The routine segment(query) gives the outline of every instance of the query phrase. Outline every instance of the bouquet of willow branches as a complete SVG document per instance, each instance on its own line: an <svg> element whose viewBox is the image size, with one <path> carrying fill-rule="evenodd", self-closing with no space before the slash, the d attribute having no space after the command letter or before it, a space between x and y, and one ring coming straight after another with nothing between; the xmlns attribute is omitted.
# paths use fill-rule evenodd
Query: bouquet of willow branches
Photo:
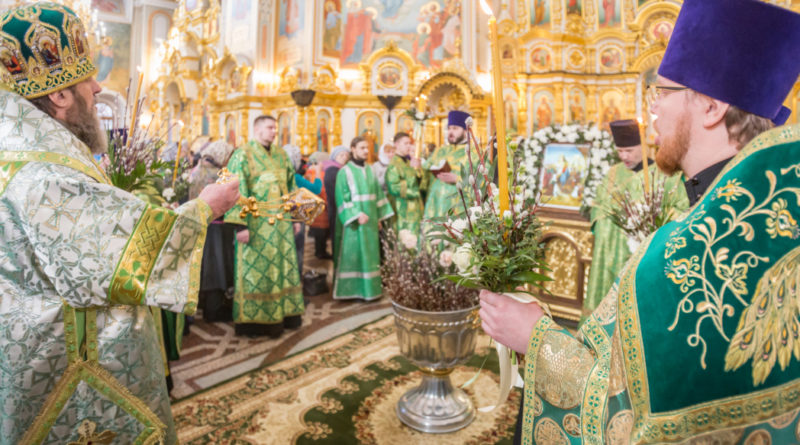
<svg viewBox="0 0 800 445"><path fill-rule="evenodd" d="M603 209L614 224L622 229L628 238L628 247L632 252L651 234L659 228L674 219L677 215L677 208L667 199L666 178L657 176L651 173L650 178L651 187L644 187L644 176L642 176L642 184L633 195L630 190L622 190L618 189L611 191L611 205Z"/></svg>
<svg viewBox="0 0 800 445"><path fill-rule="evenodd" d="M114 186L129 192L136 192L151 194L157 189L157 184L161 179L160 171L169 168L169 164L158 159L157 154L163 143L162 139L147 137L148 130L139 129L135 123L140 121L143 98L136 108L134 124L127 130L113 130L109 138L108 157L109 162L106 167L106 172ZM126 112L123 122L129 122L130 120Z"/></svg>
<svg viewBox="0 0 800 445"><path fill-rule="evenodd" d="M169 163L157 159L157 153L163 143L160 139L137 137L136 132L131 136L132 140L128 144L122 131L113 131L109 141L108 155L109 161L106 171L113 185L129 192L151 192L161 180L161 171L169 168Z"/></svg>
<svg viewBox="0 0 800 445"><path fill-rule="evenodd" d="M509 195L510 208L501 213L498 187L489 180L493 177L493 168L486 155L489 149L479 154L477 162L473 164L471 144L477 146L469 118L467 125L469 135L467 151L470 165L469 173L458 183L458 191L463 208L463 216L449 218L445 221L437 222L440 228L439 234L432 237L443 241L446 249L453 249L453 260L459 270L454 274L450 274L445 277L464 287L490 290L496 292L512 292L525 285L542 289L544 281L551 280L541 272L548 271L544 261L544 247L541 242L542 226L537 214L539 196L517 184L522 151L517 151L514 145L509 144L511 164Z"/></svg>
<svg viewBox="0 0 800 445"><path fill-rule="evenodd" d="M381 241L384 253L384 261L381 266L381 272L383 291L395 302L405 307L418 310L442 312L471 308L478 304L478 294L476 290L464 288L452 282L438 279L444 274L455 273L452 257L447 251L439 252L425 243L418 243L417 237L406 230L401 230L398 235L392 230L387 230L382 236Z"/></svg>

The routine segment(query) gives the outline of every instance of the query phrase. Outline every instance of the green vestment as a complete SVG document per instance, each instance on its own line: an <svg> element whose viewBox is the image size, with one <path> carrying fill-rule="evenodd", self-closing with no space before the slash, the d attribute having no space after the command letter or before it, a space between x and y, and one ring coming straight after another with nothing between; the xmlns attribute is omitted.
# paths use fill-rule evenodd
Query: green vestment
<svg viewBox="0 0 800 445"><path fill-rule="evenodd" d="M89 149L59 123L16 94L0 91L0 189L0 401L0 444L42 443L53 444L100 442L99 437L79 437L81 425L120 444L155 443L175 444L177 440L164 375L160 336L151 308L190 314L196 310L202 254L211 208L201 200L192 200L173 211L161 206L153 206L114 186L95 163Z"/></svg>
<svg viewBox="0 0 800 445"><path fill-rule="evenodd" d="M581 327L577 339L545 316L534 326L526 356L524 400L522 420L522 443L625 444L677 443L778 444L797 443L800 396L800 334L799 305L800 235L800 125L780 127L758 136L729 162L699 202L677 219L664 225L639 246L602 302Z"/></svg>
<svg viewBox="0 0 800 445"><path fill-rule="evenodd" d="M338 299L361 298L367 300L379 298L382 293L380 270L380 247L378 222L391 217L394 213L371 169L359 166L349 161L337 174L335 192L338 213L336 221L337 241L334 251L335 258L337 258L333 298ZM369 219L367 223L362 225L357 222L360 214L366 214Z"/></svg>
<svg viewBox="0 0 800 445"><path fill-rule="evenodd" d="M248 214L243 220L240 216L241 207L236 205L225 215L225 222L246 225L250 236L249 242L244 244L237 242L235 256L235 291L233 309L234 323L274 324L283 322L284 317L303 314L304 305L299 275L292 222L278 219L271 225L268 217L255 217ZM279 203L281 196L295 189L294 169L285 151L274 147L269 152L257 142L252 140L234 152L228 164L228 170L240 179L240 193L242 197L254 197L257 201Z"/></svg>
<svg viewBox="0 0 800 445"><path fill-rule="evenodd" d="M425 189L426 177L421 170L411 167L408 161L399 155L394 155L387 169L385 178L388 196L394 210L393 227L397 233L402 230L408 230L416 236L420 236L420 225L423 215L424 205L421 196L421 189Z"/></svg>
<svg viewBox="0 0 800 445"><path fill-rule="evenodd" d="M435 178L432 174L428 173L430 187L424 209L424 220L447 216L449 211L454 217L464 213L464 209L458 193L457 185L446 183ZM467 154L467 144L453 146L449 145L439 147L423 165L426 170L437 167L446 160L451 168L451 172L460 177L470 172L470 160ZM480 158L477 153L473 148L471 158L473 167L477 167ZM425 228L426 233L432 226L426 223Z"/></svg>
<svg viewBox="0 0 800 445"><path fill-rule="evenodd" d="M614 281L631 254L627 241L627 234L608 217L608 211L615 207L612 193L629 192L634 199L641 199L644 179L642 171L635 172L620 162L612 167L598 190L591 212L592 226L594 241L588 287L583 306L585 314L593 311L608 292ZM658 169L654 162L650 162L651 184L664 182L665 192L665 202L679 214L688 207L688 199L679 175L667 176Z"/></svg>

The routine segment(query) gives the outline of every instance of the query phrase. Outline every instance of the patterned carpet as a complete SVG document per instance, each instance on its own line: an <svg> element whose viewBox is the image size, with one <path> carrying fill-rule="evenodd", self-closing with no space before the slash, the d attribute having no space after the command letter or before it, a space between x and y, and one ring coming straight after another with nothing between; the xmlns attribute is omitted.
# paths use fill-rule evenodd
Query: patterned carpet
<svg viewBox="0 0 800 445"><path fill-rule="evenodd" d="M393 319L389 316L314 347L173 404L173 411L180 442L186 444L372 444L379 445L444 444L510 444L520 397L519 392L513 392L508 403L491 413L479 413L473 424L458 432L445 435L430 435L417 432L402 425L395 416L395 403L403 393L420 382L420 372L399 353ZM473 377L482 363L487 362L478 379L466 390L478 407L490 405L497 394L499 377L486 369L497 369L496 356L491 351L487 337L481 335L476 355L464 366L458 367L452 374L452 382L458 386Z"/></svg>
<svg viewBox="0 0 800 445"><path fill-rule="evenodd" d="M386 299L371 302L353 301L336 301L328 294L307 297L307 305L302 326L296 330L287 330L278 340L265 337L255 338L235 335L233 322L222 322L208 323L202 320L202 313L198 313L188 335L184 336L180 360L169 362L174 386L170 394L173 400L180 400L197 392L282 359L288 355L306 349L389 314L390 302ZM307 237L304 261L305 270L315 270L327 273L329 288L333 271L332 261L316 259L313 254L313 240Z"/></svg>
<svg viewBox="0 0 800 445"><path fill-rule="evenodd" d="M235 335L233 322L206 323L199 315L190 328L190 334L184 337L180 360L170 363L174 387L170 394L174 400L182 399L196 392L281 359L290 354L341 334L363 324L386 315L390 306L388 299L368 303L357 301L333 301L329 294L308 297L309 302L303 321L302 327L296 330L287 330L279 339L271 339L267 337L253 338Z"/></svg>

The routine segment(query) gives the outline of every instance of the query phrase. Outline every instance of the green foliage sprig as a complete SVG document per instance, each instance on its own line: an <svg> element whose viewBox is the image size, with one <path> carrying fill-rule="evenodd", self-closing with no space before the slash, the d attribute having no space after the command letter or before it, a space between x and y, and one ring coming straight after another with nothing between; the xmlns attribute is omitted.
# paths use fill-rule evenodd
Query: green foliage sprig
<svg viewBox="0 0 800 445"><path fill-rule="evenodd" d="M458 191L463 208L463 216L437 223L441 229L433 238L443 241L446 249L453 249L453 261L459 271L445 277L463 287L504 292L515 291L521 286L528 285L534 288L543 288L543 282L551 280L543 273L548 270L544 260L544 246L541 242L542 224L537 214L539 195L518 184L522 153L514 144L509 144L509 198L510 208L501 214L498 188L492 181L495 167L488 162L485 150L480 156L476 167L470 158L470 168L458 185ZM468 122L469 142L477 145Z"/></svg>

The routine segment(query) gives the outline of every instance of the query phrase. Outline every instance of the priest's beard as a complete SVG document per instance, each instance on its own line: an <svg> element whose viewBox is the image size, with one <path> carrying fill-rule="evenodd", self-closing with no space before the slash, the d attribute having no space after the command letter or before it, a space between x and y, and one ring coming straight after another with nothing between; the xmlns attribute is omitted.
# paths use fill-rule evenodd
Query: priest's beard
<svg viewBox="0 0 800 445"><path fill-rule="evenodd" d="M670 137L662 137L661 145L657 151L655 159L658 166L666 175L671 175L681 169L680 163L684 158L688 150L690 139L690 125L688 113L684 112L680 117L677 123L674 134Z"/></svg>
<svg viewBox="0 0 800 445"><path fill-rule="evenodd" d="M74 93L73 96L75 101L66 114L66 119L60 122L81 141L87 145L92 154L99 154L106 153L108 144L106 132L101 128L99 118L93 106L90 108L85 100L81 95ZM134 136L129 133L128 137Z"/></svg>

